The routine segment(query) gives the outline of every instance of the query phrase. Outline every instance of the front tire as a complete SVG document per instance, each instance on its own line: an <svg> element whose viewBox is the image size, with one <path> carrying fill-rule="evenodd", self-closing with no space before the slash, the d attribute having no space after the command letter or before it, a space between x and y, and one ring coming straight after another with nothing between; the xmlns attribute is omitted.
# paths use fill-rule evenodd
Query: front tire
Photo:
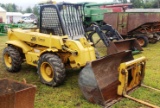
<svg viewBox="0 0 160 108"><path fill-rule="evenodd" d="M19 50L12 46L9 46L5 48L3 52L3 62L6 67L7 71L12 72L16 72L20 71L21 68L22 58L20 53Z"/></svg>
<svg viewBox="0 0 160 108"><path fill-rule="evenodd" d="M60 58L56 55L49 53L45 53L47 54L42 55L39 60L38 65L38 74L39 72L41 82L50 86L54 86L52 87L60 85L64 80L66 75L65 72L64 64L62 62Z"/></svg>

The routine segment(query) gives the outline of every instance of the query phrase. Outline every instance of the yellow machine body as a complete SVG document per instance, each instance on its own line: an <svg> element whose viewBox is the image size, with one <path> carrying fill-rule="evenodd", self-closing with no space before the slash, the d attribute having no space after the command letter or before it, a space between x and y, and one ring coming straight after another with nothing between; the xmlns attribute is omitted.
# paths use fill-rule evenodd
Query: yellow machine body
<svg viewBox="0 0 160 108"><path fill-rule="evenodd" d="M8 36L9 40L6 43L6 44L15 46L21 49L22 49L24 56L25 54L25 59L28 65L29 64L35 66L37 66L37 61L38 61L40 56L43 54L48 52L53 53L57 55L62 59L63 63L67 63L69 59L69 61L71 68L79 68L85 66L87 62L89 62L95 60L95 52L94 47L91 46L91 43L90 43L83 37L78 40L73 40L69 39L67 35L65 36L58 36L50 34L45 34L37 32L33 32L33 30L25 30L19 29L15 29L13 30L9 30L8 32Z"/></svg>

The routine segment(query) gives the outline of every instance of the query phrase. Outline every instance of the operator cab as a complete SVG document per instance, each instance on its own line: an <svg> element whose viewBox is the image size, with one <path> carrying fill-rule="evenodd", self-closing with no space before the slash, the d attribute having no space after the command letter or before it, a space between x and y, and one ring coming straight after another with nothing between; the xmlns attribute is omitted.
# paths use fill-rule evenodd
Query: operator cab
<svg viewBox="0 0 160 108"><path fill-rule="evenodd" d="M45 5L41 6L40 11L40 32L43 33L48 34L53 33L51 34L61 36L68 35L70 39L78 39L84 36L85 32L84 31L82 19L83 18L82 15L83 6L80 4L62 3L60 3L56 5Z"/></svg>

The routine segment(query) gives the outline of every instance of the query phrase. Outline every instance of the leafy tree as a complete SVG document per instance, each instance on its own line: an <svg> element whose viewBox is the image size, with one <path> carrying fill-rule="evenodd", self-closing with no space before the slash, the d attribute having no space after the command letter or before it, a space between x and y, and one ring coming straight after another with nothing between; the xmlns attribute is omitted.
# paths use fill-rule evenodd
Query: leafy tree
<svg viewBox="0 0 160 108"><path fill-rule="evenodd" d="M117 0L122 3L127 3L127 0Z"/></svg>
<svg viewBox="0 0 160 108"><path fill-rule="evenodd" d="M134 8L157 8L159 6L160 2L159 0L130 0L131 3L133 3Z"/></svg>
<svg viewBox="0 0 160 108"><path fill-rule="evenodd" d="M0 4L1 7L5 9L5 4Z"/></svg>
<svg viewBox="0 0 160 108"><path fill-rule="evenodd" d="M11 3L7 3L5 6L6 11L9 12L13 12L13 8Z"/></svg>
<svg viewBox="0 0 160 108"><path fill-rule="evenodd" d="M0 4L0 6L6 10L6 11L11 12L18 12L18 6L16 4L8 3L6 4Z"/></svg>
<svg viewBox="0 0 160 108"><path fill-rule="evenodd" d="M153 7L156 8L160 8L160 1L158 0L154 0Z"/></svg>
<svg viewBox="0 0 160 108"><path fill-rule="evenodd" d="M13 12L17 12L18 10L18 6L17 5L13 3L12 5L13 11Z"/></svg>
<svg viewBox="0 0 160 108"><path fill-rule="evenodd" d="M153 2L146 2L146 4L145 2L143 7L146 8L153 8Z"/></svg>
<svg viewBox="0 0 160 108"><path fill-rule="evenodd" d="M144 1L142 0L130 0L131 3L133 3L133 7L136 8L143 8Z"/></svg>
<svg viewBox="0 0 160 108"><path fill-rule="evenodd" d="M32 8L30 7L28 7L25 12L28 13L32 13Z"/></svg>
<svg viewBox="0 0 160 108"><path fill-rule="evenodd" d="M33 9L33 13L38 16L39 12L39 6L38 5L34 5Z"/></svg>

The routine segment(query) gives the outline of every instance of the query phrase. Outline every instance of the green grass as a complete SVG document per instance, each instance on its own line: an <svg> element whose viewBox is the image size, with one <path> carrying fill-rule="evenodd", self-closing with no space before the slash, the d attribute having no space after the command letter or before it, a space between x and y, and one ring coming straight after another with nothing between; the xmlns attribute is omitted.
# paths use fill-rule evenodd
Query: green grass
<svg viewBox="0 0 160 108"><path fill-rule="evenodd" d="M80 70L70 71L72 70L67 70L67 76L65 81L61 86L53 88L54 87L47 86L41 83L39 79L39 77L37 73L37 69L35 67L25 64L22 65L22 68L20 72L16 73L10 73L6 71L4 66L1 61L2 57L2 53L5 46L5 42L8 38L5 36L1 36L0 39L0 78L4 78L13 79L18 81L22 81L23 78L25 78L27 82L27 83L36 85L37 86L37 90L35 100L35 108L101 108L102 106L97 105L89 103L83 96L78 86L78 75ZM144 84L160 89L160 50L159 45L160 47L160 42L156 43L158 44L149 44L147 48L144 48L144 51L140 54L133 56L137 58L141 56L146 56L147 58L146 73L144 81ZM130 94L132 96L160 106L160 94L159 92L155 92L148 89L144 88L141 87L135 91ZM121 101L112 106L112 108L146 108L146 106L144 106L133 101L126 99L122 99ZM104 49L100 49L101 53L102 54L103 54L102 50Z"/></svg>

